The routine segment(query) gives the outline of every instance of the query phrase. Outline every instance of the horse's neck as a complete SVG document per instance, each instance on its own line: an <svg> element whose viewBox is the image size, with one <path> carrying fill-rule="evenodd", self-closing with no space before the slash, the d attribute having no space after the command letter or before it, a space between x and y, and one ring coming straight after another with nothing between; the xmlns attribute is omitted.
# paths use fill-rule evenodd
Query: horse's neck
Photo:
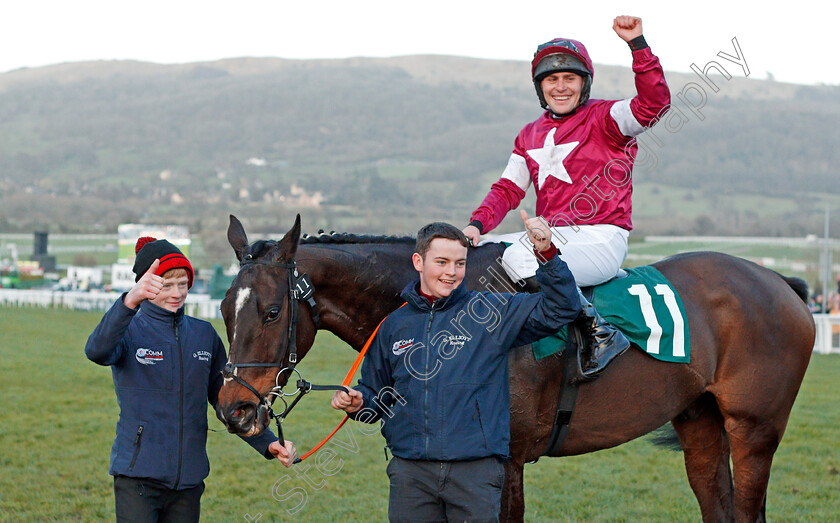
<svg viewBox="0 0 840 523"><path fill-rule="evenodd" d="M502 266L501 261L505 246L500 243L488 243L469 251L467 263L467 274L464 282L470 290L483 290L495 292L523 292L522 288L514 284Z"/></svg>
<svg viewBox="0 0 840 523"><path fill-rule="evenodd" d="M357 246L353 249L312 249L299 255L301 266L312 278L319 315L319 329L328 330L359 351L380 321L404 302L398 294L406 284L417 276L411 267L410 258L413 246L371 244Z"/></svg>
<svg viewBox="0 0 840 523"><path fill-rule="evenodd" d="M319 328L330 331L355 349L360 350L380 321L403 303L400 292L409 283L418 277L410 259L414 249L414 244L378 244L327 245L302 245L297 256L299 264L312 278L320 319ZM468 261L468 275L464 283L471 289L490 290L496 292L516 292L515 287L505 274L498 262L504 249L501 244L491 244L470 250Z"/></svg>

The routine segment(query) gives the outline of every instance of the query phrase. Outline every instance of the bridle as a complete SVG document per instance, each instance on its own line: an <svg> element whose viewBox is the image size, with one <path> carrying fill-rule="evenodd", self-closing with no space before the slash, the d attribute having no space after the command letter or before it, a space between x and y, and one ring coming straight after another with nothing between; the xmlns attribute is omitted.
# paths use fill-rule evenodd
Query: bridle
<svg viewBox="0 0 840 523"><path fill-rule="evenodd" d="M314 385L304 380L295 367L297 363L296 333L297 329L299 302L305 301L310 307L316 330L320 321L314 298L314 288L308 276L298 272L295 260L287 263L266 260L254 259L251 254L246 254L240 262L240 271L247 266L258 264L283 268L287 270L288 277L289 319L285 346L278 362L235 363L228 361L222 371L223 378L227 381L232 380L240 384L256 396L258 400L257 420L263 412L267 412L270 418L274 419L277 425L279 439L284 445L281 423L302 397L311 390L345 390L344 386ZM264 397L249 383L237 375L237 369L255 367L280 368L275 378L275 385ZM298 374L297 387L294 392L284 392L280 380L285 372ZM278 398L283 402L285 409L279 414L275 414L272 408L272 402ZM289 405L284 397L298 395ZM287 354L289 364L284 366Z"/></svg>
<svg viewBox="0 0 840 523"><path fill-rule="evenodd" d="M319 317L315 305L313 284L306 274L299 274L294 260L288 263L257 260L247 253L240 262L240 271L247 265L260 264L284 268L288 270L289 284L289 327L286 346L279 363L243 363L235 364L229 361L221 372L225 380L234 380L252 392L259 400L257 415L258 420L264 411L276 421L277 435L281 445L285 446L281 423L305 394L313 390L343 390L349 392L349 384L361 364L385 317L376 327L361 350L346 376L340 385L315 385L303 379L300 373L295 367L297 362L296 331L298 301L305 301L309 304L316 330L319 324ZM264 397L252 386L236 375L236 369L244 367L282 367L275 378L275 385ZM298 374L297 389L291 393L284 392L279 382L281 376L286 370ZM350 416L346 416L331 433L318 444L302 456L293 462L298 463L319 450L348 420ZM283 401L285 407L282 413L276 415L272 409L272 396ZM285 397L299 394L290 404L286 403ZM283 366L286 352L289 352L289 366Z"/></svg>

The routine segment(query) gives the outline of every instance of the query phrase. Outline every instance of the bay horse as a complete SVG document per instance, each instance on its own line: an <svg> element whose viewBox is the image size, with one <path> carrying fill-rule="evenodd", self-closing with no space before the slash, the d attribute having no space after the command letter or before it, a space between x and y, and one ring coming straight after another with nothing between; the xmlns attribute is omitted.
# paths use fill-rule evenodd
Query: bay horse
<svg viewBox="0 0 840 523"><path fill-rule="evenodd" d="M613 447L644 435L671 421L682 447L687 475L705 521L763 522L771 462L785 430L790 413L808 365L815 338L815 323L805 303L808 288L802 280L786 277L748 261L720 253L704 252L676 255L652 264L671 282L683 301L691 334L691 360L688 364L661 362L634 348L622 354L597 380L580 384L570 428L557 456L577 455ZM219 396L217 415L231 432L246 435L259 434L271 421L256 396L265 397L275 384L281 366L288 366L291 351L299 361L312 346L317 329L327 329L358 352L380 321L403 303L399 292L418 276L411 263L414 239L330 234L300 239L300 217L280 241L258 241L249 246L242 223L232 215L227 237L242 266L221 304L229 342L231 362L262 365L235 368L238 380L227 378ZM501 521L521 521L524 516L523 465L541 456L550 440L560 388L564 356L551 356L536 361L529 345L510 353L511 441L500 517ZM493 281L497 288L513 287L498 263L503 245L491 244L469 249L465 285L474 289ZM291 271L308 275L314 290L314 305L301 302L292 322Z"/></svg>

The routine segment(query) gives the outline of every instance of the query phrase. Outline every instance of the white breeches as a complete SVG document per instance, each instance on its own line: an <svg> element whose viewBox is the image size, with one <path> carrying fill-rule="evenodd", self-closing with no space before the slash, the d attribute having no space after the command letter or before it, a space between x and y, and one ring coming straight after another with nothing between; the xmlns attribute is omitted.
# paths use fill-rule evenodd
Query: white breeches
<svg viewBox="0 0 840 523"><path fill-rule="evenodd" d="M577 226L577 231L568 226L552 228L552 242L561 253L560 257L566 262L579 287L598 285L616 276L628 253L628 231L617 226L606 224ZM511 243L503 255L503 264L507 273L515 282L535 275L538 263L527 235L524 231L494 237L486 241Z"/></svg>

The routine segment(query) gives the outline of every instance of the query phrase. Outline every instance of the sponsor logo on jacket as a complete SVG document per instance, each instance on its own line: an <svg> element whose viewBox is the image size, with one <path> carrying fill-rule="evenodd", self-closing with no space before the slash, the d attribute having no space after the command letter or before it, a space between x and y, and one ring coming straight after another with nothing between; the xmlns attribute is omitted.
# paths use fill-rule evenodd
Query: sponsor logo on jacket
<svg viewBox="0 0 840 523"><path fill-rule="evenodd" d="M414 342L414 338L404 340L400 340L394 343L392 347L392 351L394 355L398 356L406 352L411 346Z"/></svg>
<svg viewBox="0 0 840 523"><path fill-rule="evenodd" d="M163 351L156 351L144 348L138 348L136 352L135 356L138 362L145 365L151 365L155 364L160 361L163 361Z"/></svg>
<svg viewBox="0 0 840 523"><path fill-rule="evenodd" d="M192 354L193 358L196 358L201 361L210 361L211 355L211 353L207 351L199 350L201 351L197 351Z"/></svg>
<svg viewBox="0 0 840 523"><path fill-rule="evenodd" d="M455 351L459 350L463 348L464 344L472 338L462 335L449 335L446 339L452 348L449 350Z"/></svg>

